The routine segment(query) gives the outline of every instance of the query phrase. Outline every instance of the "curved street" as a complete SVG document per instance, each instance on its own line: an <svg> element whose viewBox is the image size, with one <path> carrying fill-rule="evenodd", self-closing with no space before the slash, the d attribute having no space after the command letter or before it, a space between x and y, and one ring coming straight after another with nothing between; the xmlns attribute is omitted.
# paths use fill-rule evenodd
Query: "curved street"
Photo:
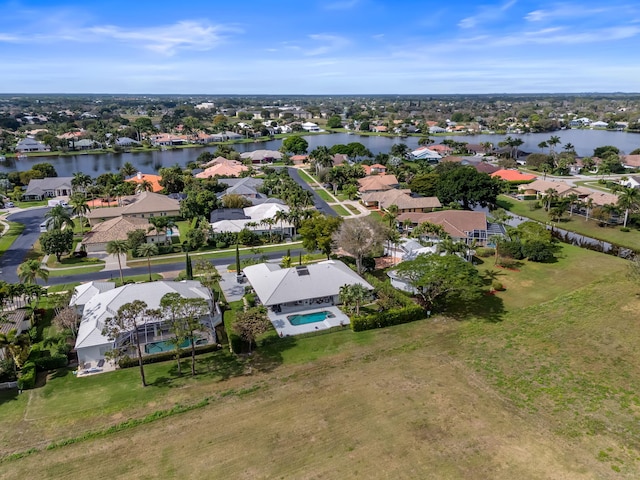
<svg viewBox="0 0 640 480"><path fill-rule="evenodd" d="M40 235L40 225L44 220L46 212L50 210L50 207L37 207L21 210L16 208L16 213L9 214L6 218L9 221L16 222L24 224L25 228L21 234L6 251L0 258L0 273L2 280L11 283L15 283L19 282L17 271L18 266L25 260L26 256Z"/></svg>

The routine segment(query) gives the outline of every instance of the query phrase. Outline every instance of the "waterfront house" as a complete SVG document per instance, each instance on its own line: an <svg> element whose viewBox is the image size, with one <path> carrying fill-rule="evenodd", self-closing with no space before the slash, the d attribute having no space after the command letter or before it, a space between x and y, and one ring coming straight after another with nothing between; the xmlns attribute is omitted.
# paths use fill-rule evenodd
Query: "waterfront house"
<svg viewBox="0 0 640 480"><path fill-rule="evenodd" d="M29 137L19 140L14 150L19 153L36 152L45 152L50 151L50 147L41 142Z"/></svg>
<svg viewBox="0 0 640 480"><path fill-rule="evenodd" d="M422 213L418 213L410 212L399 214L396 220L399 225L409 225L409 231L423 223L428 222L442 227L452 240L466 243L468 245L486 245L489 238L494 235L504 235L504 230L501 226L489 223L486 214L482 212L459 210L445 210L436 212Z"/></svg>
<svg viewBox="0 0 640 480"><path fill-rule="evenodd" d="M22 198L28 200L42 200L47 198L62 197L68 197L73 193L72 184L72 177L47 177L49 178L37 179L31 179Z"/></svg>

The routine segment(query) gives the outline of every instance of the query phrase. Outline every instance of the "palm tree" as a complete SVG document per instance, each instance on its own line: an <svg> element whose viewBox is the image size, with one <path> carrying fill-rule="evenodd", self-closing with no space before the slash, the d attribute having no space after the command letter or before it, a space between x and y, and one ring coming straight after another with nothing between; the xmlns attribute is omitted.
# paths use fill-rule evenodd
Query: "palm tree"
<svg viewBox="0 0 640 480"><path fill-rule="evenodd" d="M624 227L626 228L628 220L629 212L636 210L640 207L640 190L632 187L623 187L620 191L618 198L617 205L620 209L624 209L625 213L624 220Z"/></svg>
<svg viewBox="0 0 640 480"><path fill-rule="evenodd" d="M559 144L561 143L561 141L560 137L556 136L551 136L549 140L547 140L547 142L549 149L549 154L553 156L555 152L554 151L554 147Z"/></svg>
<svg viewBox="0 0 640 480"><path fill-rule="evenodd" d="M81 225L81 234L84 234L84 217L90 210L86 200L86 197L78 193L74 193L70 198L70 204L72 208L72 213L80 217Z"/></svg>
<svg viewBox="0 0 640 480"><path fill-rule="evenodd" d="M274 215L274 217L273 217L276 222L280 222L280 227L281 239L284 239L284 231L283 224L284 222L289 220L289 213L284 210L278 210Z"/></svg>
<svg viewBox="0 0 640 480"><path fill-rule="evenodd" d="M14 369L21 368L28 357L31 343L28 334L18 334L17 330L13 329L6 334L0 332L0 349L5 350L5 358L11 357L14 364Z"/></svg>
<svg viewBox="0 0 640 480"><path fill-rule="evenodd" d="M71 181L71 184L74 190L82 192L86 198L87 188L93 184L93 180L89 175L82 172L75 172Z"/></svg>
<svg viewBox="0 0 640 480"><path fill-rule="evenodd" d="M150 260L150 256L154 256L158 254L158 248L156 244L152 243L147 243L145 242L138 246L137 251L136 249L138 255L146 257L148 262L148 267L149 279L150 283L152 281Z"/></svg>
<svg viewBox="0 0 640 480"><path fill-rule="evenodd" d="M319 146L310 152L309 156L313 161L315 166L316 176L321 168L329 168L333 166L333 158L330 152L328 147L324 146Z"/></svg>
<svg viewBox="0 0 640 480"><path fill-rule="evenodd" d="M131 162L125 162L120 169L120 172L125 178L133 175L137 173L137 169L135 168Z"/></svg>
<svg viewBox="0 0 640 480"><path fill-rule="evenodd" d="M46 224L47 228L60 229L64 226L66 226L72 229L75 227L75 223L73 221L69 212L62 205L57 205L45 214Z"/></svg>
<svg viewBox="0 0 640 480"><path fill-rule="evenodd" d="M356 283L350 285L346 284L340 287L339 294L342 301L348 309L355 308L355 314L359 316L360 307L370 296L369 290L360 283Z"/></svg>
<svg viewBox="0 0 640 480"><path fill-rule="evenodd" d="M36 259L28 260L18 266L18 275L22 283L37 283L37 279L39 278L46 282L49 276L49 271L44 268L43 267L40 261Z"/></svg>
<svg viewBox="0 0 640 480"><path fill-rule="evenodd" d="M586 219L588 222L591 209L593 208L594 204L593 199L591 198L587 198L587 199L584 203L584 205L586 209Z"/></svg>
<svg viewBox="0 0 640 480"><path fill-rule="evenodd" d="M136 193L139 193L147 191L152 192L153 190L153 184L149 181L143 178L142 182L138 183L136 189Z"/></svg>
<svg viewBox="0 0 640 480"><path fill-rule="evenodd" d="M544 194L543 202L545 206L545 211L549 211L551 207L553 202L554 202L559 198L556 190L552 188L548 188L544 193Z"/></svg>
<svg viewBox="0 0 640 480"><path fill-rule="evenodd" d="M519 147L524 144L523 140L519 138L514 138L511 142L510 146L516 151L512 155L512 157L517 160L519 151Z"/></svg>
<svg viewBox="0 0 640 480"><path fill-rule="evenodd" d="M388 219L389 223L389 227L392 228L393 224L397 217L398 217L399 209L398 205L394 204L388 206L385 210L384 214Z"/></svg>
<svg viewBox="0 0 640 480"><path fill-rule="evenodd" d="M124 285L123 275L121 261L121 256L122 254L126 255L129 249L129 243L124 240L112 240L107 243L106 248L106 252L111 255L116 255L118 260L120 276L121 284Z"/></svg>
<svg viewBox="0 0 640 480"><path fill-rule="evenodd" d="M543 141L538 144L538 148L541 148L539 149L544 150L544 148L548 148L549 146L547 142L545 141Z"/></svg>
<svg viewBox="0 0 640 480"><path fill-rule="evenodd" d="M419 138L418 143L421 146L428 145L435 142L434 141L434 140L430 138L428 133L425 133L424 135Z"/></svg>
<svg viewBox="0 0 640 480"><path fill-rule="evenodd" d="M567 200L569 201L570 212L570 216L572 216L574 206L578 204L579 202L579 198L577 194L576 193L572 193L567 196Z"/></svg>

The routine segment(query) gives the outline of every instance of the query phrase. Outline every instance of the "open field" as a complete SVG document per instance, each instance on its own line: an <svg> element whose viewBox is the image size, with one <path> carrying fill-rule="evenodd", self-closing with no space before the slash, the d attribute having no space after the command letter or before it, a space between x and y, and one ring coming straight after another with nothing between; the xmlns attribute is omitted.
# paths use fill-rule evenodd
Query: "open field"
<svg viewBox="0 0 640 480"><path fill-rule="evenodd" d="M522 264L519 271L505 271L499 278L508 291L490 296L461 321L443 316L387 329L354 334L348 330L309 338L272 338L251 359L231 356L226 350L199 357L197 378L176 378L174 362L146 366L151 387L140 388L137 368L76 380L68 371L48 380L46 386L18 395L0 394L0 455L46 445L180 405L192 405L195 409L117 432L92 435L89 439L0 463L1 478L26 478L37 469L39 478L94 477L131 478L307 478L564 479L638 478L640 471L640 371L639 286L626 281L624 260L564 245L562 257L554 264ZM493 266L490 258L479 270Z"/></svg>
<svg viewBox="0 0 640 480"><path fill-rule="evenodd" d="M567 213L563 219L556 223L558 227L600 240L610 242L625 247L630 248L637 251L640 247L640 234L636 229L629 232L621 232L620 227L600 227L597 222L591 220L587 221L584 217L575 214L571 216ZM531 210L530 205L536 201L520 201L513 198L501 195L498 201L498 206L508 210L517 215L530 218L545 223L549 222L549 216L543 208Z"/></svg>

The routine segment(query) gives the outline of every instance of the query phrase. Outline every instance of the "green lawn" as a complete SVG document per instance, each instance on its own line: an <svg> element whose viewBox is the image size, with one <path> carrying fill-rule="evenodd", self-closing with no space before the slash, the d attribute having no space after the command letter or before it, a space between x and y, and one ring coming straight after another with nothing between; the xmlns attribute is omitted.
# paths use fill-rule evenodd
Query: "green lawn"
<svg viewBox="0 0 640 480"><path fill-rule="evenodd" d="M346 217L351 216L351 213L345 208L341 205L330 205L331 208L337 213L341 216L345 216Z"/></svg>
<svg viewBox="0 0 640 480"><path fill-rule="evenodd" d="M323 200L329 203L333 203L337 200L329 194L326 190L319 188L314 190Z"/></svg>
<svg viewBox="0 0 640 480"><path fill-rule="evenodd" d="M360 212L356 207L350 204L345 204L344 206L350 211L354 214L359 214Z"/></svg>
<svg viewBox="0 0 640 480"><path fill-rule="evenodd" d="M63 269L55 269L49 270L49 277L62 277L70 275L79 274L93 273L102 271L104 269L104 265L95 265L67 267Z"/></svg>
<svg viewBox="0 0 640 480"><path fill-rule="evenodd" d="M604 241L611 242L618 245L636 250L640 249L640 232L633 230L630 232L622 232L619 227L600 227L597 222L591 220L587 221L584 217L576 215L571 217L567 214L559 223L555 224L560 228ZM543 208L531 210L531 206L537 202L533 200L521 201L505 196L500 196L498 200L498 205L502 208L506 209L517 215L530 218L545 223L549 223L549 217L547 213Z"/></svg>
<svg viewBox="0 0 640 480"><path fill-rule="evenodd" d="M49 376L43 386L21 394L0 391L0 455L32 448L44 449L51 441L71 438L178 406L196 406L196 410L91 438L1 464L4 478L25 479L37 464L39 478L84 477L136 478L207 477L215 463L217 476L228 478L378 478L383 464L384 475L399 478L450 478L510 480L514 478L636 478L640 467L640 397L640 330L635 327L640 306L638 287L625 279L626 263L620 259L563 244L557 263L538 264L523 262L518 271L506 271L498 278L508 289L472 307L465 316L439 314L428 320L356 334L348 330L313 337L280 339L269 333L253 356L232 356L227 349L198 357L198 376L177 378L173 361L144 367L151 386L142 389L136 368L76 380L68 370ZM492 258L478 268L492 268ZM104 452L128 452L124 455L108 455Z"/></svg>
<svg viewBox="0 0 640 480"><path fill-rule="evenodd" d="M316 182L306 171L302 169L297 170L300 176L305 182L309 184L314 185L316 184Z"/></svg>
<svg viewBox="0 0 640 480"><path fill-rule="evenodd" d="M0 256L4 254L4 253L13 243L20 235L25 228L24 224L19 223L15 222L5 222L9 224L9 229L0 239Z"/></svg>
<svg viewBox="0 0 640 480"><path fill-rule="evenodd" d="M40 207L49 205L48 204L48 200L43 200L39 201L35 200L36 201L18 201L14 202L15 206L21 208Z"/></svg>

